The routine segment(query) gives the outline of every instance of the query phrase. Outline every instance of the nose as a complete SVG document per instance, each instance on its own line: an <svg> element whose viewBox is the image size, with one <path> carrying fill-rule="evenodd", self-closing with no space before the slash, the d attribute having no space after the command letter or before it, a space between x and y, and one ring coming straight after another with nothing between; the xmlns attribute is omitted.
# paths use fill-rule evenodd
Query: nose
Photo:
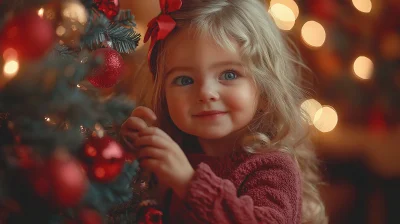
<svg viewBox="0 0 400 224"><path fill-rule="evenodd" d="M206 102L215 101L219 100L220 96L219 94L218 87L214 84L209 82L207 83L203 83L203 84L199 86L198 101L203 103Z"/></svg>

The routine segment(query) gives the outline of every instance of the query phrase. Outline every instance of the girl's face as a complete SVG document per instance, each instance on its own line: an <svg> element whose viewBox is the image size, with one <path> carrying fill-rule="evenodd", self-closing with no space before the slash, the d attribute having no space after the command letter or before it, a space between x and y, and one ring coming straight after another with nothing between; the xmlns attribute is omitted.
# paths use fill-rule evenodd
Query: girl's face
<svg viewBox="0 0 400 224"><path fill-rule="evenodd" d="M229 136L235 132L240 130L248 125L253 118L257 109L258 98L257 89L250 74L246 74L239 54L225 50L217 45L211 38L205 37L193 37L193 35L189 35L190 30L182 30L170 39L166 44L167 50L164 79L165 79L165 91L169 114L173 122L180 130L203 139L218 139Z"/></svg>

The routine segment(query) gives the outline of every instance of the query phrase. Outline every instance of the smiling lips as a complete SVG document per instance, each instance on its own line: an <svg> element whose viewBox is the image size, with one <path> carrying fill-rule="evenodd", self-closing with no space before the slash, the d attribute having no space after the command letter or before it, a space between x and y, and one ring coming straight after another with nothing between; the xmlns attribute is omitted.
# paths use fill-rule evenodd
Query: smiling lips
<svg viewBox="0 0 400 224"><path fill-rule="evenodd" d="M217 117L221 115L228 113L223 111L211 110L213 111L203 111L197 114L193 115L194 117L201 118L212 118Z"/></svg>

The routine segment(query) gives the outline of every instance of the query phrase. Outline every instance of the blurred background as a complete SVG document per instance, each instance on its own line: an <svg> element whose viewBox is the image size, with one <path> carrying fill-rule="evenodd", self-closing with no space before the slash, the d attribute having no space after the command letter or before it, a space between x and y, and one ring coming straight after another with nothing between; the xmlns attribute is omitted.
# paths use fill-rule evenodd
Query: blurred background
<svg viewBox="0 0 400 224"><path fill-rule="evenodd" d="M303 103L303 107L315 118L311 125L316 133L314 140L318 156L321 161L323 179L326 184L320 188L331 223L400 223L399 209L400 195L400 45L400 0L305 0L300 1L286 0L267 0L268 6L267 10L273 17L279 28L295 42L305 62L311 69L314 82L312 98ZM144 91L150 91L150 83L145 83L142 76L148 66L143 66L149 46L141 41L135 53L126 56L125 60L129 67L117 87L104 90L106 94L120 92L129 94L133 99L140 99ZM137 22L137 31L144 36L148 22L159 13L159 0L120 0L121 8L131 9Z"/></svg>

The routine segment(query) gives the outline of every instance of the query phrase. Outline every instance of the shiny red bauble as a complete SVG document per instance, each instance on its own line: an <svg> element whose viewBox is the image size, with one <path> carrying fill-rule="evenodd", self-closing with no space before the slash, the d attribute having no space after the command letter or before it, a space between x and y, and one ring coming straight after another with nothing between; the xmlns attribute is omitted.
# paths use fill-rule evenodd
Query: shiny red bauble
<svg viewBox="0 0 400 224"><path fill-rule="evenodd" d="M125 162L125 153L121 145L112 138L108 136L100 137L93 137L92 135L84 145L83 153L86 169L90 177L99 182L110 182L114 180L118 177L122 170Z"/></svg>
<svg viewBox="0 0 400 224"><path fill-rule="evenodd" d="M98 88L109 88L113 86L117 83L119 78L122 74L124 65L122 56L115 50L111 48L101 48L93 51L93 56L97 58L98 57L103 59L103 63L97 67L93 69L91 73L87 78L90 83L94 86Z"/></svg>
<svg viewBox="0 0 400 224"><path fill-rule="evenodd" d="M8 21L6 23L0 33L0 53L10 48L14 49L18 54L18 58L31 60L38 59L46 54L54 44L55 38L55 32L51 22L40 17L37 13L37 11L29 11L18 14Z"/></svg>
<svg viewBox="0 0 400 224"><path fill-rule="evenodd" d="M106 16L107 18L112 19L118 14L120 9L120 5L119 0L94 0L94 2L96 5L99 11L103 12Z"/></svg>
<svg viewBox="0 0 400 224"><path fill-rule="evenodd" d="M68 154L60 151L55 153L46 163L37 167L34 171L32 176L30 177L35 191L41 197L49 201L51 205L58 207L72 207L78 205L88 189L88 182L86 174L84 172L80 163Z"/></svg>

